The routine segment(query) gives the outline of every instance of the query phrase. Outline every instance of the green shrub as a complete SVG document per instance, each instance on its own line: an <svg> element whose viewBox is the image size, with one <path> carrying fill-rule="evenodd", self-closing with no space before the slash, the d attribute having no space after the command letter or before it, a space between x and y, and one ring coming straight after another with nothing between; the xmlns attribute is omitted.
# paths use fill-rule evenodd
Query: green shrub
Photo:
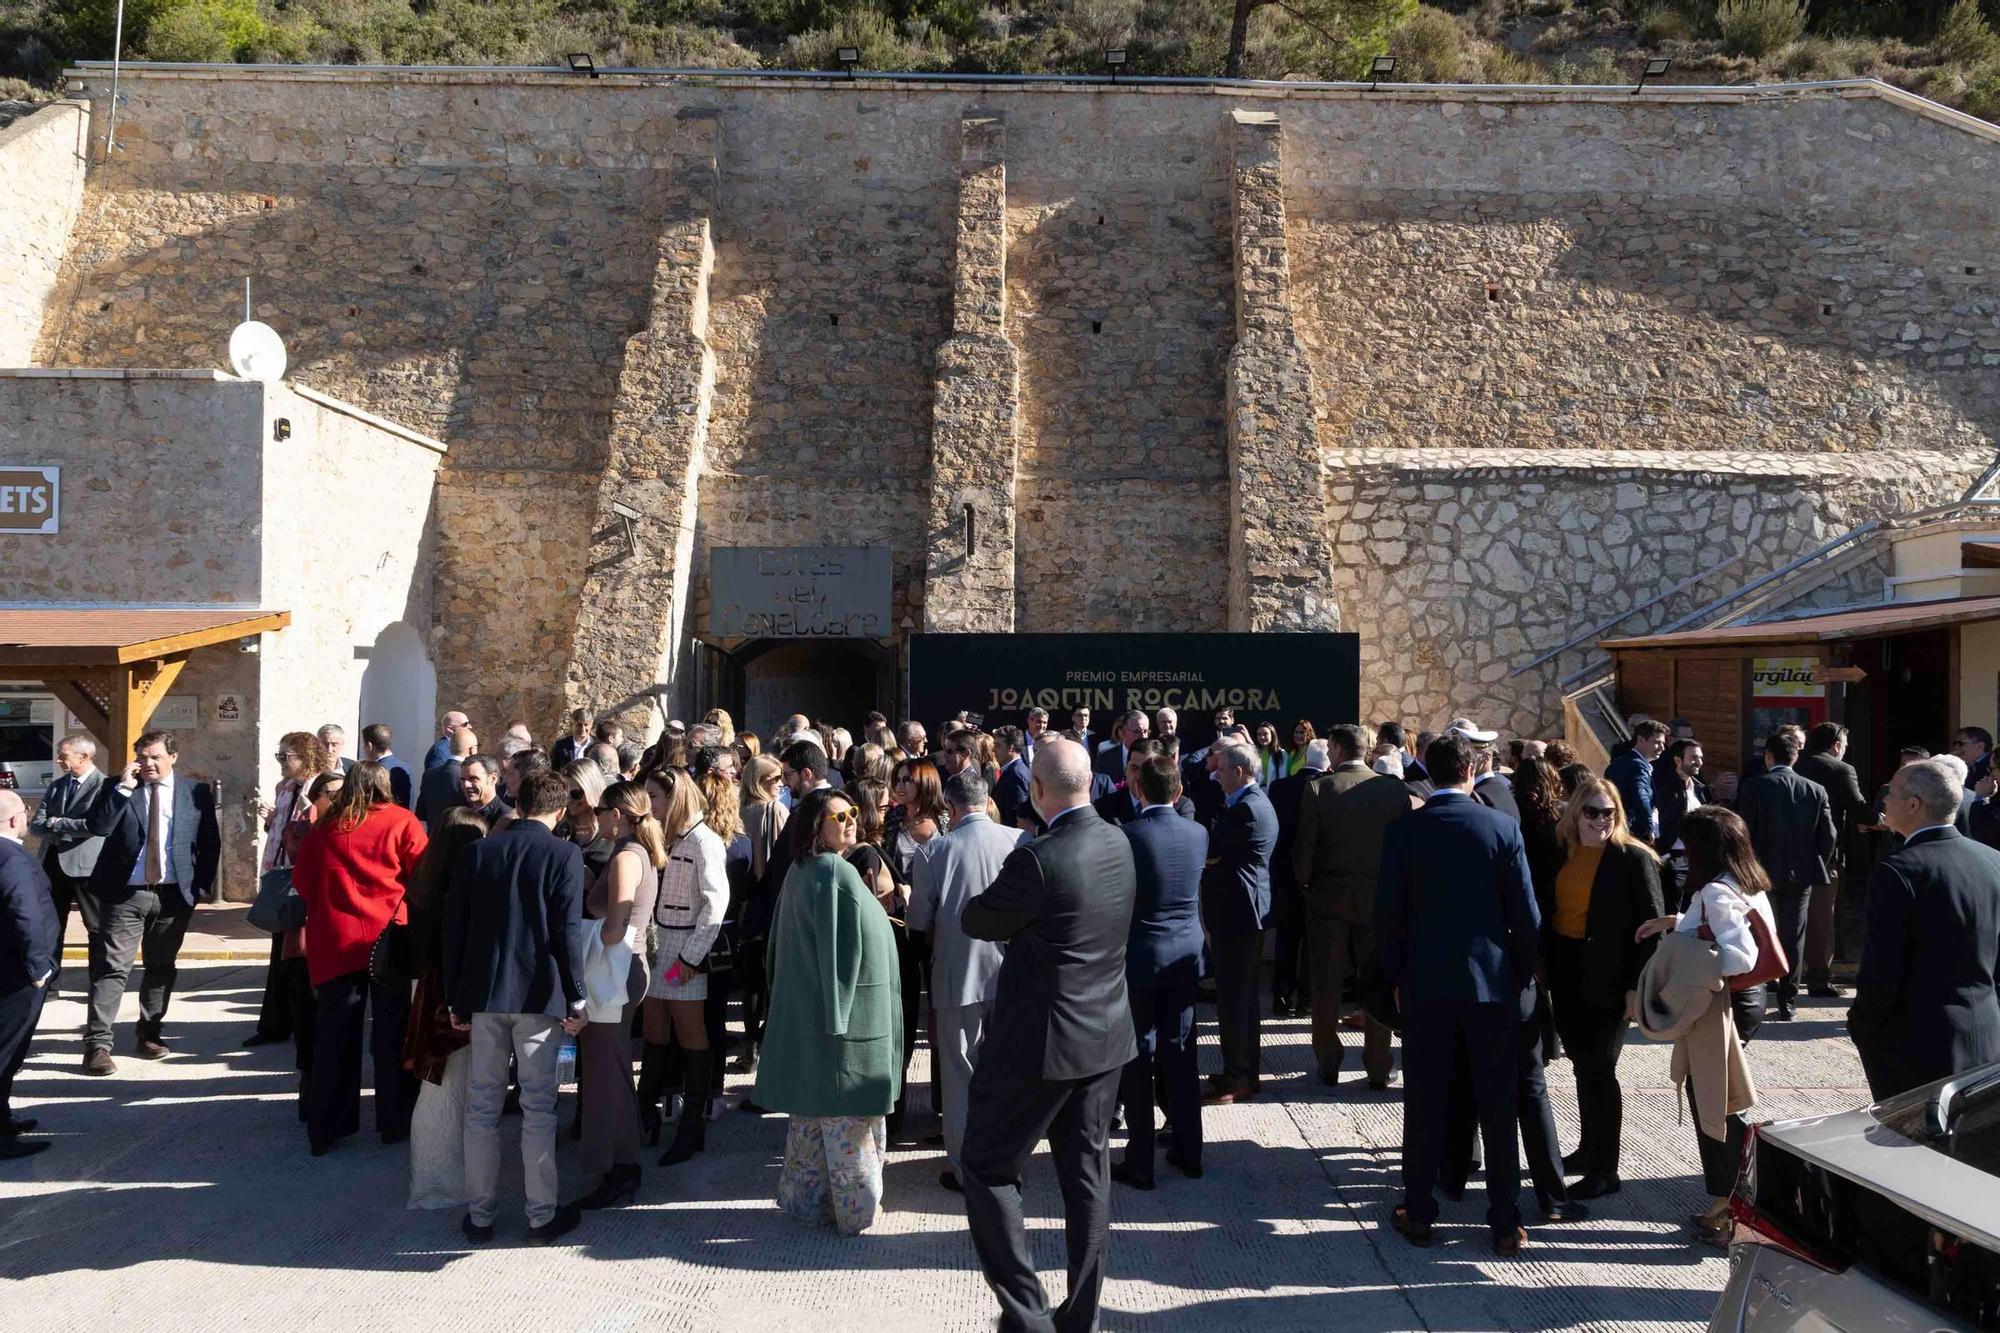
<svg viewBox="0 0 2000 1333"><path fill-rule="evenodd" d="M1658 4L1641 11L1636 21L1637 33L1644 42L1654 45L1691 39L1694 34L1694 25L1684 11L1671 5Z"/></svg>
<svg viewBox="0 0 2000 1333"><path fill-rule="evenodd" d="M2000 59L1971 72L1966 81L1966 86L1958 101L1961 108L1970 114L2000 123Z"/></svg>
<svg viewBox="0 0 2000 1333"><path fill-rule="evenodd" d="M148 26L144 42L144 54L151 60L219 63L238 59L264 38L265 25L256 10L254 0L190 0L154 14Z"/></svg>
<svg viewBox="0 0 2000 1333"><path fill-rule="evenodd" d="M1946 14L1933 41L1933 49L1939 58L1950 63L1978 65L2000 54L2000 40L1982 15L1978 0L1956 0Z"/></svg>
<svg viewBox="0 0 2000 1333"><path fill-rule="evenodd" d="M1786 79L1799 80L1848 78L1875 73L1887 64L1883 43L1873 39L1853 37L1838 38L1806 37L1787 48L1779 60L1776 71Z"/></svg>
<svg viewBox="0 0 2000 1333"><path fill-rule="evenodd" d="M860 49L860 70L887 72L918 72L948 69L951 53L940 35L926 28L910 36L898 31L881 11L863 8L842 17L829 27L812 30L790 38L779 55L779 65L790 69L827 70L840 68L835 56L839 47L850 46Z"/></svg>
<svg viewBox="0 0 2000 1333"><path fill-rule="evenodd" d="M1731 54L1760 58L1775 53L1799 38L1805 28L1806 8L1804 0L1720 0L1716 15L1724 50Z"/></svg>
<svg viewBox="0 0 2000 1333"><path fill-rule="evenodd" d="M1465 35L1455 17L1439 9L1420 4L1416 11L1388 36L1388 52L1399 60L1396 73L1399 81L1421 83L1447 83L1459 81L1465 77L1466 51Z"/></svg>

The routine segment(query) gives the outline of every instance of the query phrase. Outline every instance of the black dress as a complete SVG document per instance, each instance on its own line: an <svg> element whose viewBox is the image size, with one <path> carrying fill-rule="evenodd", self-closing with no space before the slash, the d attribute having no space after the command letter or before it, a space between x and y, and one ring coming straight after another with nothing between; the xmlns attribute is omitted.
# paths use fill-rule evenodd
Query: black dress
<svg viewBox="0 0 2000 1333"><path fill-rule="evenodd" d="M906 856L885 856L882 849L867 843L859 844L847 854L847 859L873 893L878 870L887 869L895 889L896 907L890 914L897 947L903 1014L903 1075L897 1101L887 1120L890 1133L900 1130L907 1100L909 1065L914 1053L919 1018L923 1005L923 965L927 952L926 937L911 932L904 921L909 894L908 870L921 850L906 838L897 837L898 849L907 848Z"/></svg>

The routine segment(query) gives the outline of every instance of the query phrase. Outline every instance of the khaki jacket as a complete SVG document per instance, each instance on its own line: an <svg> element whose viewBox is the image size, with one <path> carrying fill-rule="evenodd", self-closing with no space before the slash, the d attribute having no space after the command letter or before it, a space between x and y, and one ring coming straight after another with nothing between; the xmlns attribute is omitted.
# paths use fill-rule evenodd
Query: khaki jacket
<svg viewBox="0 0 2000 1333"><path fill-rule="evenodd" d="M1653 1040L1674 1042L1671 1075L1677 1089L1691 1078L1701 1132L1713 1140L1726 1139L1726 1116L1750 1109L1757 1096L1733 1019L1716 946L1691 933L1668 931L1640 975L1637 992L1638 1024L1643 1035Z"/></svg>
<svg viewBox="0 0 2000 1333"><path fill-rule="evenodd" d="M1292 868L1309 910L1317 916L1370 926L1379 882L1384 836L1389 825L1411 811L1409 793L1402 781L1377 773L1361 762L1348 762L1312 782L1301 800L1298 832L1292 848Z"/></svg>

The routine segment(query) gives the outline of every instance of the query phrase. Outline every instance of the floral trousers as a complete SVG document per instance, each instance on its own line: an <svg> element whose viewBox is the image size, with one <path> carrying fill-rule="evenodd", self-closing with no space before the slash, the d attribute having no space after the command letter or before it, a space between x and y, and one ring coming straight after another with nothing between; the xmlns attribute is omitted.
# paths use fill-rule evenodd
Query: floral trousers
<svg viewBox="0 0 2000 1333"><path fill-rule="evenodd" d="M834 1225L842 1234L858 1234L873 1224L880 1210L887 1125L883 1116L811 1118L794 1116L789 1122L784 1159L776 1196L779 1205L798 1220L814 1226Z"/></svg>

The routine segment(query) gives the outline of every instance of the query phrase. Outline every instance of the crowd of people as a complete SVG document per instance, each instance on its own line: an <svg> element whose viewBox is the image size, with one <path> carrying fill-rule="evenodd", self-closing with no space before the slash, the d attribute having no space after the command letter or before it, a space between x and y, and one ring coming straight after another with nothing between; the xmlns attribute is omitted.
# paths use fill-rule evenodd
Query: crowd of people
<svg viewBox="0 0 2000 1333"><path fill-rule="evenodd" d="M1104 1275L1109 1187L1157 1188L1156 1151L1184 1179L1203 1177L1203 1114L1262 1095L1266 957L1271 1014L1308 1019L1317 1078L1337 1087L1353 1048L1367 1095L1391 1090L1401 1034L1404 1193L1388 1224L1417 1246L1482 1163L1495 1252L1520 1252L1522 1165L1545 1222L1568 1222L1622 1187L1619 1061L1631 1027L1673 1046L1711 1207L1689 1221L1698 1241L1726 1243L1728 1195L1756 1091L1746 1050L1761 1022L1792 1019L1800 993L1837 999L1838 885L1866 893L1867 931L1849 1023L1873 1091L1883 1097L2000 1057L2000 822L1987 733L1968 727L1941 758L1916 747L1869 801L1836 724L1775 729L1755 771L1706 785L1702 744L1685 723L1638 718L1601 775L1562 741L1502 740L1465 717L1413 737L1398 723L1246 727L1221 709L1206 745L1184 748L1175 711L1126 712L1100 737L1087 710L985 730L963 716L938 729L871 714L859 735L795 714L765 743L718 710L644 744L580 708L546 749L518 722L489 748L455 710L415 769L374 723L351 759L338 725L281 738L254 917L273 933L255 1044L291 1042L308 1151L321 1157L362 1129L363 1049L371 1056L374 1131L410 1149L412 1206L460 1208L470 1243L495 1236L503 1117L518 1110L530 1243L546 1244L639 1193L646 1154L668 1169L695 1158L725 1110L724 1065L754 1078L740 1110L789 1118L776 1202L802 1222L859 1234L881 1214L885 1152L906 1136L911 1056L927 1033L943 1187L963 1194L973 1241L1008 1327L1091 1327ZM220 845L210 789L175 778L176 737L151 731L112 776L85 735L60 743L60 774L34 810L0 790L0 1159L48 1147L6 1104L77 910L90 940L83 1074L114 1075L113 1020L143 944L136 1056L164 1058L178 944L214 880ZM1020 1176L1046 1138L1068 1213L1068 1296L1051 1310L1022 1236ZM581 1195L563 1200L557 1167L559 1087L573 1079ZM1579 1140L1561 1151L1544 1068L1562 1055L1573 1063ZM1218 1073L1198 1076L1197 1007L1211 1001Z"/></svg>

